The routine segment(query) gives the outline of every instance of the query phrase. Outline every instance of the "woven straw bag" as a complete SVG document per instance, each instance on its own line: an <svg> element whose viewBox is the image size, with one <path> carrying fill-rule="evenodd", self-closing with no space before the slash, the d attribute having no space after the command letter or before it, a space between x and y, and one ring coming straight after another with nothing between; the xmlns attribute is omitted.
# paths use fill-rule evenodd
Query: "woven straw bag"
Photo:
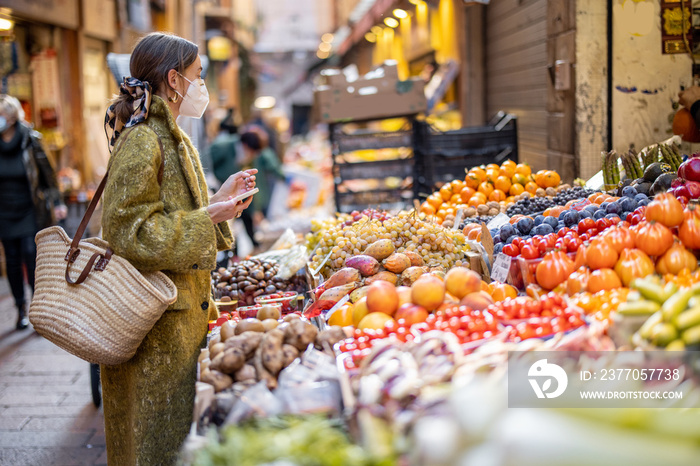
<svg viewBox="0 0 700 466"><path fill-rule="evenodd" d="M103 192L109 172L100 183L72 241L61 227L55 226L40 231L36 236L37 253L35 291L29 310L29 318L36 331L48 340L72 354L89 362L109 365L122 363L133 357L143 339L162 315L166 308L177 299L177 287L163 272L141 273L125 259L114 254L107 242L97 238L80 240ZM162 182L163 168L161 163L157 181ZM76 279L71 278L76 274L75 270L81 271Z"/></svg>

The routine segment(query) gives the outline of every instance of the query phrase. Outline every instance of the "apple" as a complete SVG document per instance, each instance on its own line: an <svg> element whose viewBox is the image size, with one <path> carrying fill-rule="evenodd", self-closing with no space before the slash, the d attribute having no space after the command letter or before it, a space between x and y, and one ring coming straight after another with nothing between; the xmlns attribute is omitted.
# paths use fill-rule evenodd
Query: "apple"
<svg viewBox="0 0 700 466"><path fill-rule="evenodd" d="M369 286L367 293L367 306L370 313L375 312L382 312L390 316L395 313L399 306L399 296L395 286L389 282L383 281L376 281Z"/></svg>
<svg viewBox="0 0 700 466"><path fill-rule="evenodd" d="M454 267L448 271L445 277L445 285L447 292L459 299L461 299L468 294L474 292L481 290L481 278L479 274L465 267Z"/></svg>
<svg viewBox="0 0 700 466"><path fill-rule="evenodd" d="M443 303L445 296L445 283L439 278L430 274L424 275L414 282L412 286L412 301L413 303L423 307L429 311L436 309L439 305Z"/></svg>

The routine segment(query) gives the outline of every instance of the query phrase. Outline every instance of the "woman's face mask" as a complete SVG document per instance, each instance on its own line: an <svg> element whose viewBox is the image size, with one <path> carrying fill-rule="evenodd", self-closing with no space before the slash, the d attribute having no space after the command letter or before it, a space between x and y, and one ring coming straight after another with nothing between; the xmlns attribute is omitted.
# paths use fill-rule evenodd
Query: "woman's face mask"
<svg viewBox="0 0 700 466"><path fill-rule="evenodd" d="M178 95L183 99L179 110L180 115L195 118L201 118L209 103L209 95L205 84L203 80L199 78L193 82L188 79L180 73L177 73L190 84L184 97L178 91Z"/></svg>
<svg viewBox="0 0 700 466"><path fill-rule="evenodd" d="M0 115L0 133L2 133L4 132L11 126L8 121L6 117Z"/></svg>

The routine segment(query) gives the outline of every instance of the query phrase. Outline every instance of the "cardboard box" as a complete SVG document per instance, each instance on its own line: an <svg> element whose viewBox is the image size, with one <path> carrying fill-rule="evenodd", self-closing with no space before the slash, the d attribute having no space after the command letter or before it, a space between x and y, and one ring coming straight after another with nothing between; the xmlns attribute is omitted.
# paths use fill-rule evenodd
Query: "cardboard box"
<svg viewBox="0 0 700 466"><path fill-rule="evenodd" d="M325 70L322 74L322 82L316 89L314 95L314 104L320 121L329 123L356 120L363 120L421 113L427 109L427 103L424 91L424 81L418 77L403 81L398 80L398 73L395 62L387 62L366 75L357 79L348 78L347 74L338 70Z"/></svg>

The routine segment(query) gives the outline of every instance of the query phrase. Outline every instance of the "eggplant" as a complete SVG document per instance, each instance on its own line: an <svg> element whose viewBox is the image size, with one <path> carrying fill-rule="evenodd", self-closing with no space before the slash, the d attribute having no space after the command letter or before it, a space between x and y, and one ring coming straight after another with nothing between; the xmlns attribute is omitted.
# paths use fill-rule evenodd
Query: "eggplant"
<svg viewBox="0 0 700 466"><path fill-rule="evenodd" d="M665 192L672 187L672 183L678 176L674 173L665 173L660 175L652 185L649 192L650 197L660 193Z"/></svg>
<svg viewBox="0 0 700 466"><path fill-rule="evenodd" d="M651 182L642 182L635 186L635 190L636 189L638 193L649 195L652 184Z"/></svg>
<svg viewBox="0 0 700 466"><path fill-rule="evenodd" d="M639 178L632 181L631 186L635 187L642 183L646 182L645 181L643 178Z"/></svg>
<svg viewBox="0 0 700 466"><path fill-rule="evenodd" d="M662 164L658 162L654 162L647 167L644 172L644 176L643 177L644 181L651 182L653 183L656 179L664 173L664 171L661 166Z"/></svg>

